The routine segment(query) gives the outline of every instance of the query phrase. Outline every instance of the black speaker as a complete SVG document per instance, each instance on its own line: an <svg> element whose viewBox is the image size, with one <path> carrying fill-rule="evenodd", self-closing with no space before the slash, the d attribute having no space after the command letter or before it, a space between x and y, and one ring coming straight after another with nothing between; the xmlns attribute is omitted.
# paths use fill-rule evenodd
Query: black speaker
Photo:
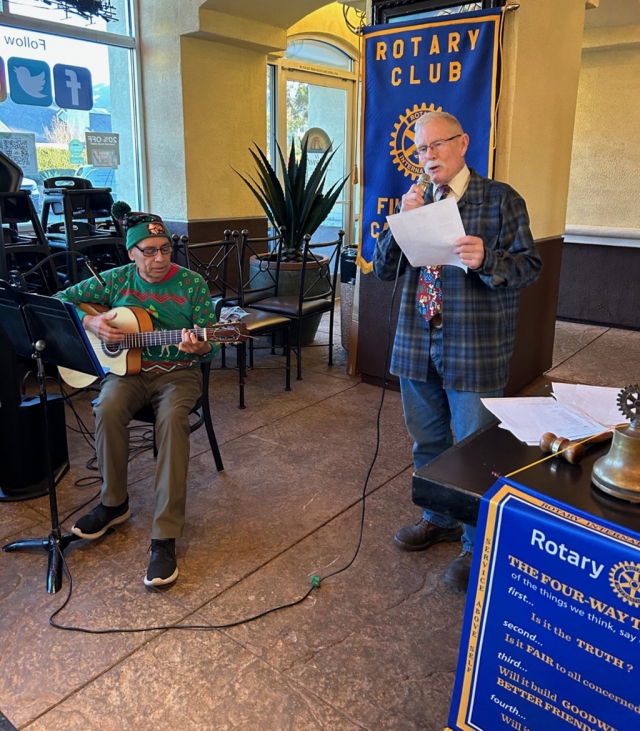
<svg viewBox="0 0 640 731"><path fill-rule="evenodd" d="M38 396L20 397L17 357L4 332L0 327L0 500L11 501L29 499L47 494L48 486L43 407ZM48 395L47 408L51 457L56 482L66 473L69 467L64 406L63 398L58 394Z"/></svg>

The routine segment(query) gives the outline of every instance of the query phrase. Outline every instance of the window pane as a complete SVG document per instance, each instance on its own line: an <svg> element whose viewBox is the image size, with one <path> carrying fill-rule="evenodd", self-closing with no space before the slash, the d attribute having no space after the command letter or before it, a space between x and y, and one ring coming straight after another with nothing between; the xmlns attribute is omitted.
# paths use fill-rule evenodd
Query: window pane
<svg viewBox="0 0 640 731"><path fill-rule="evenodd" d="M34 181L42 196L44 178L72 174L88 178L95 187L111 187L115 198L126 200L134 209L140 207L137 162L135 154L131 76L131 50L4 26L0 35L0 79L4 76L8 90L0 96L0 148L21 166L27 179Z"/></svg>
<svg viewBox="0 0 640 731"><path fill-rule="evenodd" d="M289 42L285 54L285 58L302 62L307 62L316 65L352 71L352 60L350 56L336 47L324 42L313 40L294 40Z"/></svg>
<svg viewBox="0 0 640 731"><path fill-rule="evenodd" d="M389 23L404 22L410 20L415 20L431 18L446 15L450 15L474 11L482 9L482 1L477 2L470 2L452 6L444 9L422 11L391 17L389 17Z"/></svg>
<svg viewBox="0 0 640 731"><path fill-rule="evenodd" d="M329 147L336 151L327 171L325 192L336 182L344 178L347 166L346 155L346 140L347 94L346 90L294 80L287 80L287 142L290 147L292 138L296 140L296 150L299 151L302 140L309 132L308 147L309 174L315 168L323 151ZM327 241L336 238L339 230L345 227L346 218L345 203L345 193L343 192L330 214L313 237L313 241Z"/></svg>
<svg viewBox="0 0 640 731"><path fill-rule="evenodd" d="M128 8L130 0L102 0L101 6L103 13L103 17L82 16L77 13L57 7L55 0L50 4L46 4L41 0L5 0L0 6L15 15L55 22L59 22L68 27L90 28L91 30L108 32L120 35L131 35Z"/></svg>

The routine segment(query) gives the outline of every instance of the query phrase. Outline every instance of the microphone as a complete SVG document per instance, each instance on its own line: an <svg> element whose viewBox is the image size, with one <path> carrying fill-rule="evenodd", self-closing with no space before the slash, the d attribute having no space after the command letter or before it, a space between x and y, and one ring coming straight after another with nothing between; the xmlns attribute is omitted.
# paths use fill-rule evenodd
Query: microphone
<svg viewBox="0 0 640 731"><path fill-rule="evenodd" d="M84 256L84 261L87 267L95 279L104 287L106 286L106 282L92 261L85 257Z"/></svg>
<svg viewBox="0 0 640 731"><path fill-rule="evenodd" d="M416 184L425 192L427 191L428 187L431 183L430 176L426 173L423 172L417 179Z"/></svg>

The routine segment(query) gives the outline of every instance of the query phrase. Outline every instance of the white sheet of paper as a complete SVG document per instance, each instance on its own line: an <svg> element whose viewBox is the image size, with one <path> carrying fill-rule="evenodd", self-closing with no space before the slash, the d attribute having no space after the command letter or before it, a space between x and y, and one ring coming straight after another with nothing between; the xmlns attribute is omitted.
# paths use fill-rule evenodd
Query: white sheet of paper
<svg viewBox="0 0 640 731"><path fill-rule="evenodd" d="M453 251L453 245L456 240L464 236L465 232L455 198L451 197L408 211L387 216L387 220L394 238L413 267L419 267L429 265L452 265L460 267L466 272L467 268Z"/></svg>
<svg viewBox="0 0 640 731"><path fill-rule="evenodd" d="M618 408L618 396L621 389L613 387L590 386L582 384L566 384L553 382L553 394L558 402L567 404L579 410L604 426L615 426L629 421Z"/></svg>
<svg viewBox="0 0 640 731"><path fill-rule="evenodd" d="M501 426L509 430L520 440L531 445L537 445L545 432L551 432L571 440L585 438L603 430L602 425L570 405L561 403L550 397L517 397L515 398L487 398L482 400L484 406L502 421Z"/></svg>

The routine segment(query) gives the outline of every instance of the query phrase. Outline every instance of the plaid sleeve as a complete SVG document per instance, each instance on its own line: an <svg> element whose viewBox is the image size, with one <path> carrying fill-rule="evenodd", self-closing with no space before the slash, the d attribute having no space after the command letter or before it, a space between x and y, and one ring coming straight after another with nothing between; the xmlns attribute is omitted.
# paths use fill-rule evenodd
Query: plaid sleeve
<svg viewBox="0 0 640 731"><path fill-rule="evenodd" d="M498 190L499 198L499 206L491 206L484 209L482 214L490 218L498 215L498 225L497 236L485 237L485 258L478 273L485 284L492 288L520 289L531 285L538 277L543 266L529 227L529 218L525 202L514 190L503 184ZM495 230L495 221L484 221L484 229Z"/></svg>

